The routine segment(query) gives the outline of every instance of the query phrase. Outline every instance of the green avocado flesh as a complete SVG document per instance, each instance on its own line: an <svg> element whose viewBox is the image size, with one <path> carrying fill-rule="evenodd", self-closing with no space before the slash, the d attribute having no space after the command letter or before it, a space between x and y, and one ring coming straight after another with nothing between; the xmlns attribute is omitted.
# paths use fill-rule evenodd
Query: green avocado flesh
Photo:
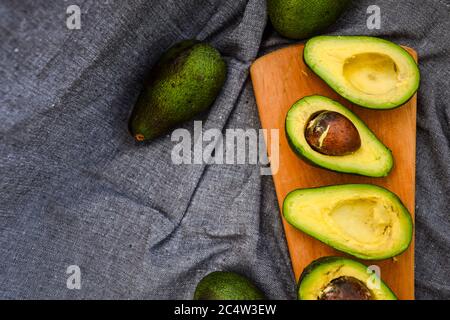
<svg viewBox="0 0 450 320"><path fill-rule="evenodd" d="M303 300L397 300L397 298L387 285L364 265L356 261L350 259L339 257L323 257L313 262L308 266L304 270L300 277L298 289L298 299Z"/></svg>
<svg viewBox="0 0 450 320"><path fill-rule="evenodd" d="M365 36L317 36L307 41L303 54L305 63L336 92L350 101L363 107L374 109L389 109L397 107L408 101L418 89L420 78L419 70L416 62L408 52L398 45L383 39Z"/></svg>
<svg viewBox="0 0 450 320"><path fill-rule="evenodd" d="M307 96L296 102L287 113L285 126L286 128L286 134L291 146L296 153L305 158L315 165L335 171L347 173L351 173L373 177L378 177L387 176L393 166L393 158L390 150L384 146L364 123L353 113L338 102L322 96ZM346 155L338 156L333 156L322 154L314 150L308 143L305 137L305 132L309 119L315 114L324 110L336 112L344 116L353 123L359 134L361 141L361 146L354 152Z"/></svg>
<svg viewBox="0 0 450 320"><path fill-rule="evenodd" d="M268 13L273 26L282 36L293 39L300 39L309 37L317 33L335 22L344 10L350 5L351 0L267 0Z"/></svg>
<svg viewBox="0 0 450 320"><path fill-rule="evenodd" d="M199 113L206 110L214 101L223 86L226 76L226 65L219 52L210 45L193 40L186 40L175 45L166 52L152 70L143 90L140 95L131 115L128 128L137 141L150 140L163 134L172 128L190 119Z"/></svg>
<svg viewBox="0 0 450 320"><path fill-rule="evenodd" d="M374 185L364 184L346 184L295 190L286 195L283 205L283 214L286 220L294 227L336 249L362 259L377 260L389 258L398 255L407 249L412 239L413 223L409 212L395 194L383 188Z"/></svg>
<svg viewBox="0 0 450 320"><path fill-rule="evenodd" d="M264 294L251 282L246 278L234 272L217 271L209 274L202 279L198 284L194 294L194 300L261 300L265 299Z"/></svg>

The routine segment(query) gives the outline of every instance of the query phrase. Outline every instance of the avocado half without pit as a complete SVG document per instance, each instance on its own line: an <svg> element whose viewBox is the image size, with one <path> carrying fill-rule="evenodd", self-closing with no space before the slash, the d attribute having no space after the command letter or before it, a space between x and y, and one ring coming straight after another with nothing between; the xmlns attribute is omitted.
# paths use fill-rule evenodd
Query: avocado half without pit
<svg viewBox="0 0 450 320"><path fill-rule="evenodd" d="M350 259L339 257L325 257L316 260L306 267L300 277L298 289L298 299L303 300L397 300L396 296L384 282L371 272L369 272L366 266L356 261Z"/></svg>
<svg viewBox="0 0 450 320"><path fill-rule="evenodd" d="M411 215L395 194L381 187L368 184L346 184L295 190L286 195L283 205L283 214L286 220L294 227L336 249L362 259L375 260L387 259L398 255L407 249L411 242L412 238L413 225Z"/></svg>
<svg viewBox="0 0 450 320"><path fill-rule="evenodd" d="M286 134L291 146L296 153L311 163L321 167L340 172L351 173L373 177L380 177L388 175L393 166L393 158L391 152L354 113L339 103L326 97L316 95L305 97L296 102L287 113L285 126Z"/></svg>
<svg viewBox="0 0 450 320"><path fill-rule="evenodd" d="M411 98L417 90L420 82L420 74L417 64L411 55L404 49L398 45L386 40L374 37L362 36L317 36L307 41L303 54L305 63L336 92L350 101L363 107L375 109L389 109L397 107L403 104Z"/></svg>

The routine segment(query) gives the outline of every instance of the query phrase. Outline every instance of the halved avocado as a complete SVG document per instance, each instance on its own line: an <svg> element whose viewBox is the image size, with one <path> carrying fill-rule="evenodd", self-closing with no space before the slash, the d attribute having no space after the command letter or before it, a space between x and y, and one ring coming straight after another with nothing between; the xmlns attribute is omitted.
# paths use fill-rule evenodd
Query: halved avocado
<svg viewBox="0 0 450 320"><path fill-rule="evenodd" d="M395 194L381 187L367 184L346 184L295 190L286 195L283 205L283 214L287 221L296 228L336 249L362 259L377 260L389 258L398 255L407 249L412 239L413 224L410 214L401 201Z"/></svg>
<svg viewBox="0 0 450 320"><path fill-rule="evenodd" d="M403 104L411 98L417 90L420 82L420 74L417 64L411 55L404 49L398 45L386 40L374 37L362 36L318 36L310 39L306 44L304 50L304 60L307 65L334 90L339 94L350 101L363 107L374 109L389 109L397 107Z"/></svg>
<svg viewBox="0 0 450 320"><path fill-rule="evenodd" d="M350 259L339 257L324 257L314 261L304 269L300 278L298 289L298 299L303 300L397 300L396 296L386 284L373 273L364 265L356 261Z"/></svg>
<svg viewBox="0 0 450 320"><path fill-rule="evenodd" d="M380 177L388 175L393 166L393 158L390 150L380 142L368 127L351 111L339 103L326 97L315 95L305 97L296 102L287 113L285 126L286 130L286 134L291 146L297 154L305 158L314 164L337 172L351 173L373 177ZM360 147L354 152L340 156L323 154L315 150L308 142L305 136L305 132L312 117L323 111L330 111L338 113L349 120L356 128L359 134L360 142Z"/></svg>

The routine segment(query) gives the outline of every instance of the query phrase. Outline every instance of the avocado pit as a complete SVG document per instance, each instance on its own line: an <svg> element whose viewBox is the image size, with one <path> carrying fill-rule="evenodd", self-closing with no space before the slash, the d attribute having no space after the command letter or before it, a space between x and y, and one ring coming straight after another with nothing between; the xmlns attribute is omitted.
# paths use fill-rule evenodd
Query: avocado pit
<svg viewBox="0 0 450 320"><path fill-rule="evenodd" d="M318 299L321 300L372 300L373 298L371 292L367 286L360 280L350 276L341 276L334 279L328 283L326 287L322 290Z"/></svg>
<svg viewBox="0 0 450 320"><path fill-rule="evenodd" d="M358 130L352 122L340 113L333 111L321 111L312 116L312 118L308 121L305 132L305 137L309 145L316 151L322 154L333 156L341 156L353 153L361 147L361 140Z"/></svg>

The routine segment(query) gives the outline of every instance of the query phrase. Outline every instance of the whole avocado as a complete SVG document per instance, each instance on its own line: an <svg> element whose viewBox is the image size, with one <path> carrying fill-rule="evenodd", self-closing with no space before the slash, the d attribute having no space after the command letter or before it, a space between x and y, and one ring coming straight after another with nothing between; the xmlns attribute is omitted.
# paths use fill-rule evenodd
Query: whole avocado
<svg viewBox="0 0 450 320"><path fill-rule="evenodd" d="M351 0L267 0L268 13L272 24L278 33L287 38L296 39L303 39L315 34L334 23L351 2Z"/></svg>
<svg viewBox="0 0 450 320"><path fill-rule="evenodd" d="M194 40L185 40L170 48L161 58L151 72L132 112L129 122L129 131L137 141L151 140L165 133L175 126L190 119L199 113L206 110L214 101L225 81L227 70L226 65L219 52L210 45Z"/></svg>
<svg viewBox="0 0 450 320"><path fill-rule="evenodd" d="M194 300L264 300L265 298L264 294L252 283L246 278L234 272L217 271L209 274L202 279L197 286L194 295Z"/></svg>

